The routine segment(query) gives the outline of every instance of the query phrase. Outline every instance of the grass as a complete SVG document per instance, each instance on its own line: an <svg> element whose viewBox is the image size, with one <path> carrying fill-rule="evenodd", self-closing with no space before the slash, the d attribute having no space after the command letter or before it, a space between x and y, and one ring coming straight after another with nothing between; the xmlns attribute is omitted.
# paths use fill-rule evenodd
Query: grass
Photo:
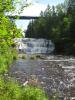
<svg viewBox="0 0 75 100"><path fill-rule="evenodd" d="M14 80L10 77L5 77L4 75L8 70L14 59L15 61L17 58L17 53L15 48L10 48L7 46L6 46L3 48L4 47L0 48L0 100L48 100L47 96L45 96L45 93L40 89L33 87L29 86L25 86L25 87L20 85L19 83ZM22 59L25 59L25 56L22 56ZM35 59L33 57L30 59Z"/></svg>
<svg viewBox="0 0 75 100"><path fill-rule="evenodd" d="M0 54L0 74L2 74L8 71L8 69L13 61L14 60L18 59L17 58L17 54L16 49L9 49L8 47L7 51L3 52L2 50L3 53Z"/></svg>
<svg viewBox="0 0 75 100"><path fill-rule="evenodd" d="M26 59L26 56L24 55L22 55L22 59Z"/></svg>
<svg viewBox="0 0 75 100"><path fill-rule="evenodd" d="M40 59L42 57L39 55L35 55L37 56L35 57Z"/></svg>
<svg viewBox="0 0 75 100"><path fill-rule="evenodd" d="M35 60L36 58L36 56L35 55L31 55L30 58L31 60Z"/></svg>
<svg viewBox="0 0 75 100"><path fill-rule="evenodd" d="M32 55L31 54L30 59L34 60L37 59L46 59L41 55Z"/></svg>
<svg viewBox="0 0 75 100"><path fill-rule="evenodd" d="M27 86L24 86L20 85L17 81L14 80L10 77L5 77L4 75L8 70L14 59L15 61L17 58L17 53L15 48L9 48L7 45L6 47L2 48L4 47L0 48L0 100L48 100L48 97L46 96L44 91L38 88L30 86L25 85ZM32 60L35 60L36 59L36 56L32 55L34 56L30 56L31 61ZM58 99L54 96L50 99L52 100L56 100ZM26 59L26 57L24 56L22 56L22 59ZM39 55L37 58L40 58Z"/></svg>
<svg viewBox="0 0 75 100"><path fill-rule="evenodd" d="M46 59L42 56L44 55L36 55L36 58L39 59Z"/></svg>
<svg viewBox="0 0 75 100"><path fill-rule="evenodd" d="M42 90L35 87L36 88L29 86L27 86L23 87L25 86L20 86L17 82L10 78L9 78L5 80L4 77L0 76L0 100L48 100L47 96L45 94Z"/></svg>

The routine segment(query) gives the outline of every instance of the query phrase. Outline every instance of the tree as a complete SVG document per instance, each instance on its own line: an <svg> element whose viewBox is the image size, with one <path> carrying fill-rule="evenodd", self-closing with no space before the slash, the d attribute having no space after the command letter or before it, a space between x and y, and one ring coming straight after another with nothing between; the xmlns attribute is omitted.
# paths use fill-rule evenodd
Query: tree
<svg viewBox="0 0 75 100"><path fill-rule="evenodd" d="M0 3L0 37L1 41L5 41L8 45L9 42L10 46L12 42L11 42L13 38L23 36L21 35L21 31L22 30L18 29L17 28L14 21L12 22L13 21L6 16L5 15L6 12L12 11L16 8L15 7L12 3L12 0L3 0L5 1L1 0ZM9 41L8 43L6 42Z"/></svg>
<svg viewBox="0 0 75 100"><path fill-rule="evenodd" d="M74 52L72 52L72 48L75 51L75 29L74 31L75 27L75 6L71 7L70 5L67 9L69 10L66 10L66 6L68 2L71 2L71 6L75 1L71 0L73 1L69 0L70 1L65 0L67 1L66 4L66 5L64 4L59 4L55 7L53 6L52 8L48 5L47 9L45 10L46 11L41 13L41 18L38 19L34 21L32 25L30 23L27 30L29 33L27 34L31 34L29 36L33 38L43 38L50 39L55 43L56 51L56 52L60 53L64 52L62 53L69 54L73 54L71 53L75 54L75 52ZM33 29L33 32L30 30Z"/></svg>

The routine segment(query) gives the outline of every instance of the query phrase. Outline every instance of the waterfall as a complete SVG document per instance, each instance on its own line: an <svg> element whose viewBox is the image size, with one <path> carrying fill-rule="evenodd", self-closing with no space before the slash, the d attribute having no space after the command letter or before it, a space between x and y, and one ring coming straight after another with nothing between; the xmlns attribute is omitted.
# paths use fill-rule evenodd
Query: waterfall
<svg viewBox="0 0 75 100"><path fill-rule="evenodd" d="M52 51L56 48L55 47L51 40L43 39L27 38L15 38L14 41L17 42L18 46L17 44L17 49L22 52L24 53L31 54L48 54L52 52L54 52Z"/></svg>

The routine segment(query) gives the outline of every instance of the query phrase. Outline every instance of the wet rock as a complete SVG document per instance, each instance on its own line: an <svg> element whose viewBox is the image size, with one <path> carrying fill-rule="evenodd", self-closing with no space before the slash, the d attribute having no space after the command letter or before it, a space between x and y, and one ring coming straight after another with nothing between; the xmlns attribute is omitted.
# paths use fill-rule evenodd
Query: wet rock
<svg viewBox="0 0 75 100"><path fill-rule="evenodd" d="M50 56L52 57L48 56L48 59L50 59L50 61L44 60L36 60L30 61L32 60L25 60L27 61L19 59L13 66L9 71L10 71L9 76L11 75L12 76L15 78L23 85L29 84L35 86L42 87L48 95L49 97L55 92L59 93L58 94L58 100L71 100L70 96L71 97L74 97L75 95L75 64L74 59L70 59L70 57L65 56L65 57L61 55L59 56L52 56L54 55ZM72 99L74 100L74 98ZM47 56L46 57L47 59ZM68 60L65 60L66 59Z"/></svg>

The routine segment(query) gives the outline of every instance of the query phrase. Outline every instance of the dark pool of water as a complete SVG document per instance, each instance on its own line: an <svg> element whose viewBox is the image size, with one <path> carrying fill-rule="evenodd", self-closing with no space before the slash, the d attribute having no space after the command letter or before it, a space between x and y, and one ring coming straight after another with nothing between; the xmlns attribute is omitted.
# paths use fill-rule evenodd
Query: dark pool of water
<svg viewBox="0 0 75 100"><path fill-rule="evenodd" d="M65 57L65 58L61 56L62 57L58 56L59 57L55 56L48 56L48 60L46 55L46 60L29 60L29 59L27 60L19 59L15 62L14 62L12 67L9 70L9 75L10 75L20 82L22 84L24 84L27 80L28 82L28 84L39 87L45 90L45 91L49 97L49 99L51 95L55 94L57 95L59 99L57 100L75 100L75 99L71 99L75 97L75 60L71 58L67 57Z"/></svg>

